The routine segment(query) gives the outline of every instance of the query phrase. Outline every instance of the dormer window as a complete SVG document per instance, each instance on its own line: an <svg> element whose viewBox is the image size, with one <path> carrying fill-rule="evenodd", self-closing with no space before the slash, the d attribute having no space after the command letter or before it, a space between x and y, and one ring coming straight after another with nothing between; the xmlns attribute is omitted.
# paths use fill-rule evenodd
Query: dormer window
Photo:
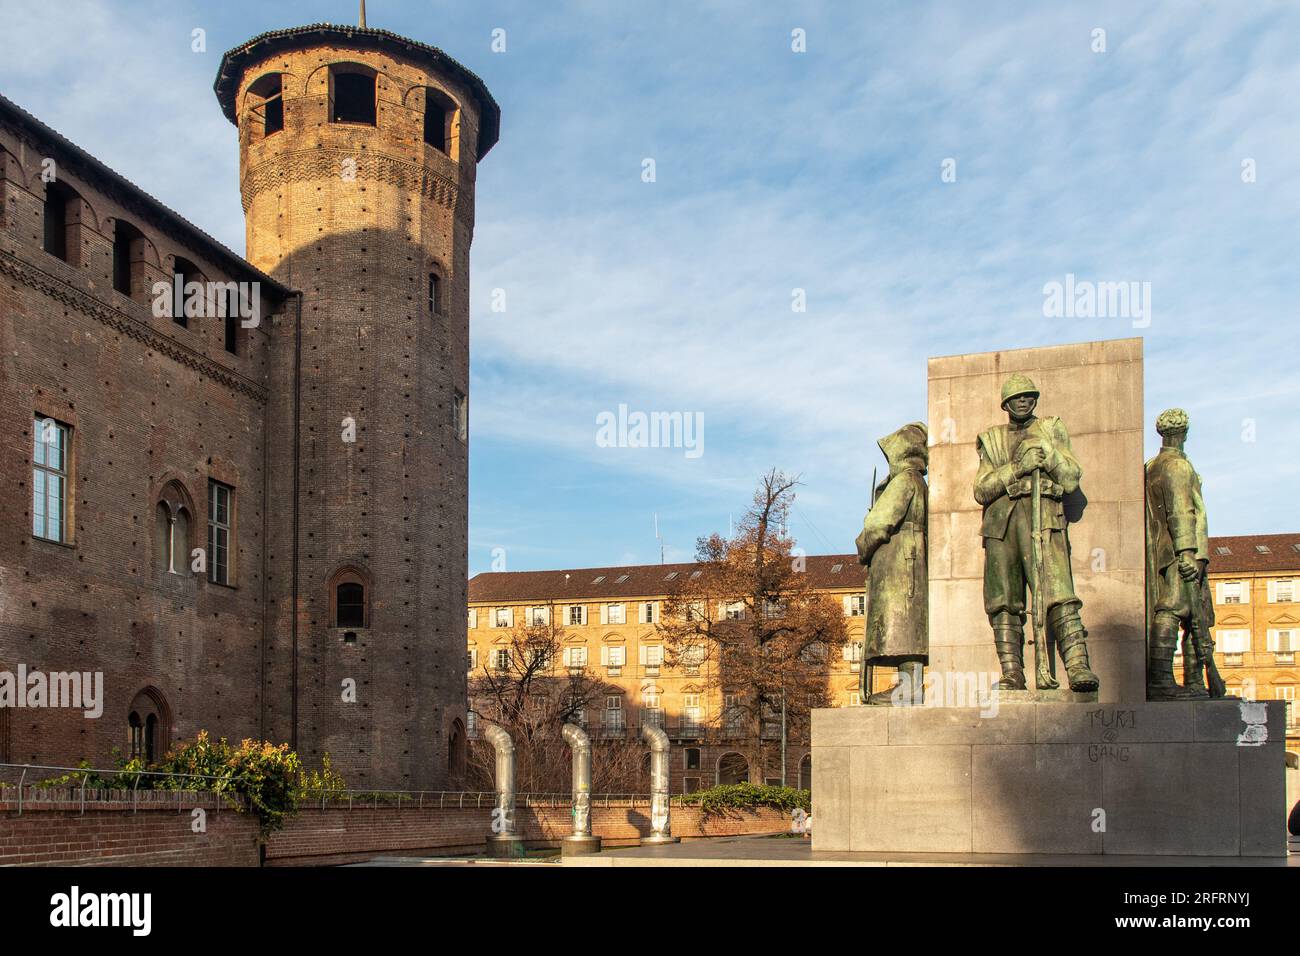
<svg viewBox="0 0 1300 956"><path fill-rule="evenodd" d="M330 108L329 113L331 122L376 125L376 83L374 73L359 65L348 64L330 67Z"/></svg>

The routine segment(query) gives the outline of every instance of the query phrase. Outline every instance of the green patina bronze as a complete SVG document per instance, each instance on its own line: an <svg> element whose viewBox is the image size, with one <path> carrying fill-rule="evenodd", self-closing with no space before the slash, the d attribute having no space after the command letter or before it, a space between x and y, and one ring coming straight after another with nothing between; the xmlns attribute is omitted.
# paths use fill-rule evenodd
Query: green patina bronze
<svg viewBox="0 0 1300 956"><path fill-rule="evenodd" d="M856 542L859 562L869 568L866 630L860 684L864 704L922 704L922 669L928 662L927 474L928 466L928 432L925 424L917 422L906 425L877 442L889 465L888 477L873 489L873 501ZM872 695L869 676L876 665L898 667L900 680L890 689Z"/></svg>
<svg viewBox="0 0 1300 956"><path fill-rule="evenodd" d="M1190 420L1182 409L1168 409L1157 417L1156 427L1164 442L1160 452L1145 465L1147 631L1147 696L1149 700L1175 700L1225 696L1226 690L1215 665L1209 627L1214 623L1213 604L1208 594L1207 571L1209 561L1207 520L1199 476L1183 451ZM1182 631L1184 683L1179 686L1173 674L1173 661Z"/></svg>
<svg viewBox="0 0 1300 956"><path fill-rule="evenodd" d="M1069 558L1069 540L1063 500L1078 490L1082 469L1071 448L1068 432L1058 417L1035 418L1034 414L1040 391L1026 375L1010 376L1002 388L1002 408L1007 411L1009 422L989 429L978 436L979 467L974 488L975 499L984 507L981 531L985 553L984 603L993 631L1002 673L1000 689L1025 690L1023 651L1027 588L1033 597L1036 687L1040 690L1056 689L1052 643L1061 652L1072 692L1095 692L1100 682L1089 666L1085 630L1080 617L1081 602L1075 592Z"/></svg>

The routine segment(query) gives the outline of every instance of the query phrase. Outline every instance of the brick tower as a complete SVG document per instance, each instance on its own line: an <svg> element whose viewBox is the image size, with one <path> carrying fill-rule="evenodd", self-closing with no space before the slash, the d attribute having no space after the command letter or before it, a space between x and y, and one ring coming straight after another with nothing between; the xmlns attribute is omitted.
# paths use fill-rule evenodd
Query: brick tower
<svg viewBox="0 0 1300 956"><path fill-rule="evenodd" d="M379 29L313 25L263 34L224 55L214 88L223 110L239 131L241 193L246 216L247 258L301 297L272 331L269 362L267 594L262 727L266 739L291 742L309 765L328 752L351 786L431 789L454 785L463 765L465 742L469 256L473 230L476 164L498 139L499 109L480 79L439 50Z"/></svg>

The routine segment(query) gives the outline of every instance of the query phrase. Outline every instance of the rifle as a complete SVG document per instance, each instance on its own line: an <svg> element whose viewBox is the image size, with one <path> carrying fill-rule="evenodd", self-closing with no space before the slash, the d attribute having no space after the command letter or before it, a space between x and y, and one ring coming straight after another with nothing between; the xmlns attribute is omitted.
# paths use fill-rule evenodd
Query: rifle
<svg viewBox="0 0 1300 956"><path fill-rule="evenodd" d="M1045 603L1044 599L1045 581L1042 516L1041 468L1034 468L1032 475L1032 558L1033 562L1032 607L1036 689L1055 689L1060 685L1051 674L1051 649L1047 646L1048 640Z"/></svg>
<svg viewBox="0 0 1300 956"><path fill-rule="evenodd" d="M1198 668L1204 666L1207 685L1211 698L1223 698L1226 694L1226 685L1219 672L1214 659L1214 647L1205 623L1203 596L1202 591L1203 583L1199 578L1196 582L1184 580L1182 584L1190 605L1192 638L1196 646L1198 657Z"/></svg>
<svg viewBox="0 0 1300 956"><path fill-rule="evenodd" d="M861 704L866 704L874 690L874 677L875 665L870 664L864 659L861 664L863 675L863 686L860 694ZM870 493L870 502L869 511L875 506L877 495L877 484L878 468L873 466L873 475Z"/></svg>

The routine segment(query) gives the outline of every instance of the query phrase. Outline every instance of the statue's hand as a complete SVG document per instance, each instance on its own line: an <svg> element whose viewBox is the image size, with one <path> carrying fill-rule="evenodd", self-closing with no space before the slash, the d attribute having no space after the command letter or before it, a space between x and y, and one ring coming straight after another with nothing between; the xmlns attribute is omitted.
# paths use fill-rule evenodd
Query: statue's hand
<svg viewBox="0 0 1300 956"><path fill-rule="evenodd" d="M1046 461L1046 455L1041 446L1033 445L1022 451L1016 469L1016 476L1020 477L1032 473L1035 469L1042 468Z"/></svg>
<svg viewBox="0 0 1300 956"><path fill-rule="evenodd" d="M1178 564L1179 563L1178 571L1181 578L1185 581L1194 581L1198 579L1200 575L1200 567L1195 558L1194 552L1190 551L1184 551L1179 554Z"/></svg>

